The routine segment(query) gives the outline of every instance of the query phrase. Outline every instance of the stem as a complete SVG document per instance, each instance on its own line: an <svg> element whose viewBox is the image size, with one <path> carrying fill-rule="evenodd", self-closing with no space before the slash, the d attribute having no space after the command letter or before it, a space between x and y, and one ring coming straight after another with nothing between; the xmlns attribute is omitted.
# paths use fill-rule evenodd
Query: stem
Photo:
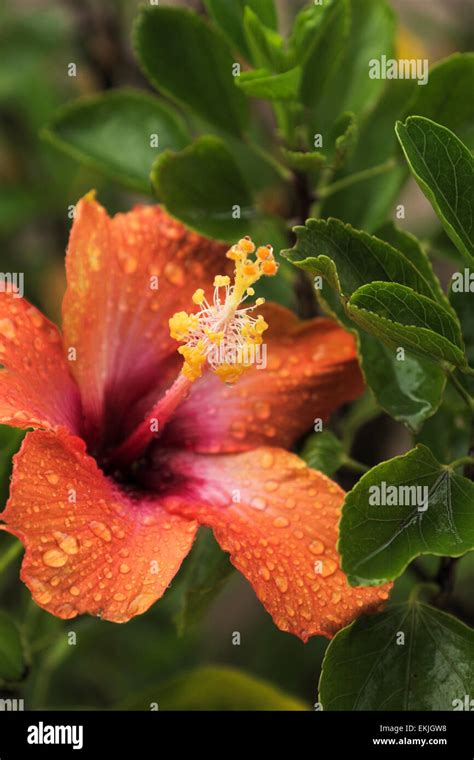
<svg viewBox="0 0 474 760"><path fill-rule="evenodd" d="M348 456L345 456L343 462L343 466L351 470L356 473L364 474L370 470L370 467Z"/></svg>
<svg viewBox="0 0 474 760"><path fill-rule="evenodd" d="M468 406L471 414L474 414L474 399L470 395L463 385L456 376L452 373L449 378L458 393Z"/></svg>
<svg viewBox="0 0 474 760"><path fill-rule="evenodd" d="M17 539L7 550L0 558L0 576L9 565L12 562L20 555L23 549L22 543Z"/></svg>
<svg viewBox="0 0 474 760"><path fill-rule="evenodd" d="M321 188L318 193L321 198L326 198L335 193L352 185L380 175L392 170L396 165L395 159L390 159L385 162L375 166L349 175L333 183Z"/></svg>
<svg viewBox="0 0 474 760"><path fill-rule="evenodd" d="M457 469L458 467L465 466L473 466L474 464L474 457L470 456L464 456L450 463L449 466L450 469Z"/></svg>
<svg viewBox="0 0 474 760"><path fill-rule="evenodd" d="M271 165L285 183L291 182L292 178L292 174L290 170L279 162L276 157L258 144L254 142L250 142L246 137L245 141L248 147L256 154L266 162Z"/></svg>

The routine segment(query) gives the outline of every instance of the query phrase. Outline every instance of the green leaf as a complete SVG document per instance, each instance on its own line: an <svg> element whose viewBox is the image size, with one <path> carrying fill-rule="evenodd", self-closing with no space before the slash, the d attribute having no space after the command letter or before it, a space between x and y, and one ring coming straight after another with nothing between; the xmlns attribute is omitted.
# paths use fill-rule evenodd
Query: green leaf
<svg viewBox="0 0 474 760"><path fill-rule="evenodd" d="M454 132L472 148L474 144L474 100L472 96L472 83L474 79L474 53L456 53L438 62L430 69L428 84L416 88L417 96L412 102L406 112L405 117L414 114L428 118L440 123Z"/></svg>
<svg viewBox="0 0 474 760"><path fill-rule="evenodd" d="M190 554L186 560L176 582L178 598L178 610L175 616L175 620L179 634L182 635L188 626L192 625L199 621L211 602L214 600L233 571L227 554L223 552L215 540L211 531L207 529L201 529Z"/></svg>
<svg viewBox="0 0 474 760"><path fill-rule="evenodd" d="M311 434L306 440L300 455L309 466L314 469L322 472L330 477L345 464L346 458L343 445L331 431Z"/></svg>
<svg viewBox="0 0 474 760"><path fill-rule="evenodd" d="M474 484L466 478L457 474L448 466L440 464L426 446L418 445L414 450L373 467L346 496L340 524L339 550L342 557L342 567L353 584L381 583L398 577L415 557L424 554L458 557L474 548L474 514L472 508L474 497ZM405 507L400 501L409 502Z"/></svg>
<svg viewBox="0 0 474 760"><path fill-rule="evenodd" d="M373 282L358 289L351 297L347 305L347 312L356 323L386 344L395 348L401 347L423 357L437 361L450 370L452 366L467 367L462 337L459 324L449 311L433 300L417 293L408 287L394 283Z"/></svg>
<svg viewBox="0 0 474 760"><path fill-rule="evenodd" d="M474 365L474 311L472 307L472 302L473 290L454 291L452 287L449 296L451 304L459 318L460 322L468 360L469 364ZM468 276L472 277L470 270L466 270L463 274L468 273ZM474 282L470 287L474 289Z"/></svg>
<svg viewBox="0 0 474 760"><path fill-rule="evenodd" d="M231 0L203 0L209 13L216 24L220 28L234 48L242 53L247 60L251 58L243 26L243 12L246 5L254 11L263 24L273 30L277 30L277 18L274 0Z"/></svg>
<svg viewBox="0 0 474 760"><path fill-rule="evenodd" d="M378 100L385 86L384 80L369 79L369 63L372 58L379 59L382 54L390 57L393 51L393 43L395 31L395 17L392 9L386 0L350 0L350 30L343 52L343 56L329 87L324 90L323 97L318 99L317 112L311 126L311 131L324 133L342 112L347 111L353 112L358 116L370 110ZM313 69L313 76L317 73L317 69ZM341 0L335 0L339 5Z"/></svg>
<svg viewBox="0 0 474 760"><path fill-rule="evenodd" d="M355 149L357 144L359 132L356 118L353 113L347 112L342 114L335 123L333 128L334 146L334 152L332 160L334 169L338 170L349 160Z"/></svg>
<svg viewBox="0 0 474 760"><path fill-rule="evenodd" d="M466 456L469 452L471 420L466 411L466 404L449 382L444 394L442 403L436 413L425 422L421 431L416 438L414 442L423 444L428 447L439 461L451 461Z"/></svg>
<svg viewBox="0 0 474 760"><path fill-rule="evenodd" d="M450 130L424 117L413 116L408 118L404 124L397 122L396 132L412 173L420 187L432 205L448 235L470 264L474 262L474 226L473 222L474 160L469 150Z"/></svg>
<svg viewBox="0 0 474 760"><path fill-rule="evenodd" d="M284 48L284 42L282 37L275 31L267 27L249 5L246 5L244 12L244 30L252 61L256 67L267 69L271 71L280 72L284 71L287 66L288 60Z"/></svg>
<svg viewBox="0 0 474 760"><path fill-rule="evenodd" d="M348 0L338 0L325 6L321 20L308 48L302 54L302 71L300 91L301 100L307 107L316 109L321 101L324 93L332 88L332 79L341 62L345 45L349 34L350 21Z"/></svg>
<svg viewBox="0 0 474 760"><path fill-rule="evenodd" d="M245 97L234 85L232 68L234 62L225 41L218 32L196 14L182 8L160 7L148 7L141 10L134 29L134 43L139 60L146 74L154 86L167 95L217 127L233 134L241 134L247 124L248 110Z"/></svg>
<svg viewBox="0 0 474 760"><path fill-rule="evenodd" d="M264 69L259 69L243 73L235 79L235 83L246 95L257 98L272 100L291 100L296 99L301 70L298 66L286 72L279 74L272 74Z"/></svg>
<svg viewBox="0 0 474 760"><path fill-rule="evenodd" d="M25 657L19 630L16 624L7 613L0 611L0 682L11 681L19 681L22 677L25 671L26 667Z"/></svg>
<svg viewBox="0 0 474 760"><path fill-rule="evenodd" d="M191 711L274 710L308 710L307 705L295 698L284 693L267 682L230 667L216 666L203 666L149 689L141 695L132 697L118 707L123 710L148 710L152 704L157 704L159 710Z"/></svg>
<svg viewBox="0 0 474 760"><path fill-rule="evenodd" d="M164 152L153 167L152 176L153 186L171 214L177 217L190 227L205 235L231 243L246 234L272 244L278 251L284 238L279 221L267 216L260 215L253 205L252 197L233 157L225 142L217 137L203 136L179 153ZM240 218L232 218L235 209L240 212Z"/></svg>
<svg viewBox="0 0 474 760"><path fill-rule="evenodd" d="M378 615L363 617L337 634L326 651L319 686L319 698L325 710L410 711L450 711L464 705L466 696L470 697L474 680L474 631L453 617L425 604L416 601L408 604L397 604Z"/></svg>
<svg viewBox="0 0 474 760"><path fill-rule="evenodd" d="M357 331L361 368L366 381L380 406L397 421L403 423L414 433L420 430L424 422L436 412L441 402L446 382L446 375L442 369L430 362L406 351L404 361L398 361L395 352L364 331Z"/></svg>
<svg viewBox="0 0 474 760"><path fill-rule="evenodd" d="M453 311L446 295L443 290L439 280L434 271L430 260L425 250L415 236L405 230L399 228L392 222L387 222L375 231L375 236L387 242L394 248L404 254L407 259L411 262L429 283L431 287L432 296L442 305Z"/></svg>
<svg viewBox="0 0 474 760"><path fill-rule="evenodd" d="M123 89L83 98L61 109L52 122L42 133L44 138L65 153L77 160L134 190L150 195L151 189L149 176L152 164L158 153L167 149L179 150L187 145L190 139L183 121L172 109L155 98L139 91ZM158 137L158 147L152 147L153 136Z"/></svg>
<svg viewBox="0 0 474 760"><path fill-rule="evenodd" d="M379 405L396 420L404 424L413 432L418 432L426 419L432 416L440 405L446 383L446 376L444 370L430 362L406 351L404 361L398 361L395 352L357 326L347 317L337 295L324 283L322 291L318 292L318 297L325 311L330 313L346 328L355 333L360 364L366 382Z"/></svg>
<svg viewBox="0 0 474 760"><path fill-rule="evenodd" d="M298 226L294 228L297 238L296 246L281 253L295 265L308 271L312 274L324 277L333 289L346 299L361 286L373 281L398 282L412 288L416 291L429 297L434 295L430 284L406 257L387 243L362 231L357 230L336 219L323 220L309 219L304 226Z"/></svg>
<svg viewBox="0 0 474 760"><path fill-rule="evenodd" d="M282 148L282 151L286 164L291 168L301 172L313 172L318 170L327 163L327 158L323 153L315 151L309 152L295 151Z"/></svg>

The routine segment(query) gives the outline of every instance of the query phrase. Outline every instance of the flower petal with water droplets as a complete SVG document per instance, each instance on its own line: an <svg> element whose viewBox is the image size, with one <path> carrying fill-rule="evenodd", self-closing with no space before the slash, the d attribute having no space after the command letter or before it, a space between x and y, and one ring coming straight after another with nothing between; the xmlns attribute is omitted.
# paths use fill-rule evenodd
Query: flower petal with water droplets
<svg viewBox="0 0 474 760"><path fill-rule="evenodd" d="M20 452L15 456L10 499L0 518L7 524L0 527L15 535L24 543L26 551L20 575L30 590L36 603L58 617L68 619L85 612L113 622L124 622L148 609L165 591L191 547L196 531L196 523L163 511L157 498L128 494L121 490L100 471L92 458L88 456L82 441L61 431L57 434L40 431L27 434Z"/></svg>
<svg viewBox="0 0 474 760"><path fill-rule="evenodd" d="M52 429L62 426L74 433L78 433L80 425L80 399L78 390L69 372L68 364L64 356L61 336L57 328L34 307L15 292L0 292L0 389L0 423L22 428L38 427Z"/></svg>
<svg viewBox="0 0 474 760"><path fill-rule="evenodd" d="M297 635L304 641L314 635L332 636L361 613L379 610L387 598L391 584L375 587L351 587L341 569L337 550L338 526L344 493L339 486L324 475L311 469L298 457L281 449L261 448L250 452L218 456L183 453L156 454L155 466L158 478L168 477L168 495L162 499L166 509L211 527L222 548L230 553L232 562L251 583L257 595L279 628ZM279 485L268 492L264 486L270 481ZM149 485L153 485L153 474L148 471Z"/></svg>

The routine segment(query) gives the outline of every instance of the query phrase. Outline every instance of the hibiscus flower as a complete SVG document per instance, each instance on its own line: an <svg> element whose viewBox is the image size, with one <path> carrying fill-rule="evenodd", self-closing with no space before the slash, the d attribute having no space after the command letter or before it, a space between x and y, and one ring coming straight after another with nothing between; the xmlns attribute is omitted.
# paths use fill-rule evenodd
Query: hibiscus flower
<svg viewBox="0 0 474 760"><path fill-rule="evenodd" d="M229 250L188 230L159 207L141 206L111 219L90 193L78 203L66 257L67 287L63 303L63 333L15 292L0 295L0 423L30 429L14 462L10 495L0 526L19 538L26 548L20 575L38 605L64 620L86 613L120 623L146 611L165 591L190 550L199 525L211 526L218 542L251 585L278 627L305 640L318 633L329 637L363 611L376 611L388 596L387 587L351 588L340 568L336 546L343 491L327 477L311 469L288 449L320 418L325 421L337 407L361 394L362 386L352 336L325 317L301 323L291 312L277 305L245 305L259 276L276 272L276 265L270 248L256 250L247 238ZM266 348L266 367L242 355L243 349ZM228 277L235 268L235 283Z"/></svg>

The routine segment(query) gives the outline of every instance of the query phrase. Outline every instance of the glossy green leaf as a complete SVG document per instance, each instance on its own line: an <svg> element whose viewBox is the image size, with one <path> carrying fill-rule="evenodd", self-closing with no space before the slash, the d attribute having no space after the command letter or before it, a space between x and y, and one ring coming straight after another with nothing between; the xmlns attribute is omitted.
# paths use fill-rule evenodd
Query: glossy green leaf
<svg viewBox="0 0 474 760"><path fill-rule="evenodd" d="M452 311L448 298L444 292L437 276L434 271L430 260L425 250L415 236L408 232L398 227L392 222L387 222L375 231L375 236L387 242L394 248L402 253L417 269L429 283L431 287L432 296L442 305Z"/></svg>
<svg viewBox="0 0 474 760"><path fill-rule="evenodd" d="M404 124L397 122L396 131L412 173L420 187L430 201L446 232L469 263L474 263L474 226L473 222L474 210L474 160L470 151L450 130L424 117L413 116L408 118Z"/></svg>
<svg viewBox="0 0 474 760"><path fill-rule="evenodd" d="M349 34L350 21L349 12L349 0L337 0L324 6L321 21L312 37L310 43L305 51L301 51L302 59L302 72L300 90L300 96L303 103L310 108L317 108L324 94L332 85L332 79L342 60L345 44Z"/></svg>
<svg viewBox="0 0 474 760"><path fill-rule="evenodd" d="M175 619L179 634L183 634L187 627L198 622L230 576L233 570L227 554L219 547L210 530L206 529L201 529L190 554L186 559L175 585L174 593L178 594L178 608Z"/></svg>
<svg viewBox="0 0 474 760"><path fill-rule="evenodd" d="M243 24L243 13L245 6L249 6L256 14L264 25L276 31L277 26L277 18L274 0L231 0L204 0L206 8L215 23L227 37L233 48L241 52L250 61L250 53L244 31Z"/></svg>
<svg viewBox="0 0 474 760"><path fill-rule="evenodd" d="M358 325L394 349L401 347L423 357L437 361L448 368L452 366L467 367L467 362L459 323L445 307L431 299L417 293L410 288L396 283L373 282L358 289L351 297L347 305L347 313Z"/></svg>
<svg viewBox="0 0 474 760"><path fill-rule="evenodd" d="M142 9L134 28L134 44L140 62L148 78L157 89L185 106L215 126L233 134L241 134L247 123L248 111L245 96L234 86L233 67L234 61L222 36L199 16L185 9L156 6Z"/></svg>
<svg viewBox="0 0 474 760"><path fill-rule="evenodd" d="M324 309L338 319L345 328L354 332L356 337L360 364L365 380L379 405L396 420L404 424L413 432L418 432L425 421L435 413L441 402L446 382L445 372L432 362L405 351L404 361L398 361L396 353L371 335L360 329L347 317L337 296L326 284L318 295Z"/></svg>
<svg viewBox="0 0 474 760"><path fill-rule="evenodd" d="M10 681L19 681L22 677L26 668L25 657L19 630L16 624L7 613L0 611L0 683Z"/></svg>
<svg viewBox="0 0 474 760"><path fill-rule="evenodd" d="M165 152L154 165L152 173L153 186L171 214L177 217L190 227L205 235L231 243L247 234L255 238L272 244L278 251L284 238L279 221L260 214L254 206L252 197L239 168L225 142L215 137L206 136L199 139L179 153Z"/></svg>
<svg viewBox="0 0 474 760"><path fill-rule="evenodd" d="M198 711L215 710L219 711L248 710L258 711L277 710L291 711L308 709L307 705L295 698L286 694L267 682L230 667L203 666L151 688L139 695L130 698L117 708L124 710L151 710L153 705L161 711L173 710L180 711Z"/></svg>
<svg viewBox="0 0 474 760"><path fill-rule="evenodd" d="M359 287L373 281L398 282L412 288L416 291L429 297L433 297L432 286L406 257L387 243L362 231L356 230L350 226L336 219L324 220L309 219L304 226L294 227L297 238L294 248L282 252L291 262L315 275L323 276L333 289L347 299Z"/></svg>
<svg viewBox="0 0 474 760"><path fill-rule="evenodd" d="M440 464L426 446L419 445L408 453L382 463L371 469L346 496L340 524L339 550L342 557L342 566L352 584L379 583L398 577L415 557L424 554L458 557L474 548L474 514L472 507L474 496L474 483L446 466Z"/></svg>
<svg viewBox="0 0 474 760"><path fill-rule="evenodd" d="M283 73L277 74L272 74L264 69L259 69L243 73L235 79L235 83L246 95L257 98L272 100L293 100L297 98L298 88L301 72L299 66Z"/></svg>
<svg viewBox="0 0 474 760"><path fill-rule="evenodd" d="M189 143L190 138L183 121L171 108L148 94L130 89L123 89L83 98L61 109L52 122L43 132L44 138L68 155L130 188L148 194L152 193L149 176L153 162L159 153L167 149L179 150Z"/></svg>
<svg viewBox="0 0 474 760"><path fill-rule="evenodd" d="M433 120L442 124L449 129L455 132L459 138L466 142L470 147L474 147L474 100L472 96L472 84L474 80L474 53L470 52L456 53L438 62L430 68L428 83L424 86L416 87L416 96L412 101L405 115L419 115Z"/></svg>
<svg viewBox="0 0 474 760"><path fill-rule="evenodd" d="M326 133L339 115L346 110L352 112L359 116L367 112L374 106L384 89L386 83L381 79L370 79L369 74L369 64L372 59L379 59L382 54L390 57L393 51L393 44L395 32L395 18L393 10L387 0L350 0L350 29L343 51L343 56L329 87L324 90L323 97L318 99L318 103L314 118L311 122L311 133L316 132ZM317 77L317 67L313 76ZM335 0L339 5L341 0Z"/></svg>
<svg viewBox="0 0 474 760"><path fill-rule="evenodd" d="M300 455L307 463L310 467L331 476L344 464L346 457L342 443L338 439L331 431L311 434L306 440Z"/></svg>
<svg viewBox="0 0 474 760"><path fill-rule="evenodd" d="M465 709L466 700L471 699L474 680L474 631L450 615L423 603L395 604L380 615L364 616L337 634L326 651L319 686L319 698L325 710L350 711L447 711Z"/></svg>

